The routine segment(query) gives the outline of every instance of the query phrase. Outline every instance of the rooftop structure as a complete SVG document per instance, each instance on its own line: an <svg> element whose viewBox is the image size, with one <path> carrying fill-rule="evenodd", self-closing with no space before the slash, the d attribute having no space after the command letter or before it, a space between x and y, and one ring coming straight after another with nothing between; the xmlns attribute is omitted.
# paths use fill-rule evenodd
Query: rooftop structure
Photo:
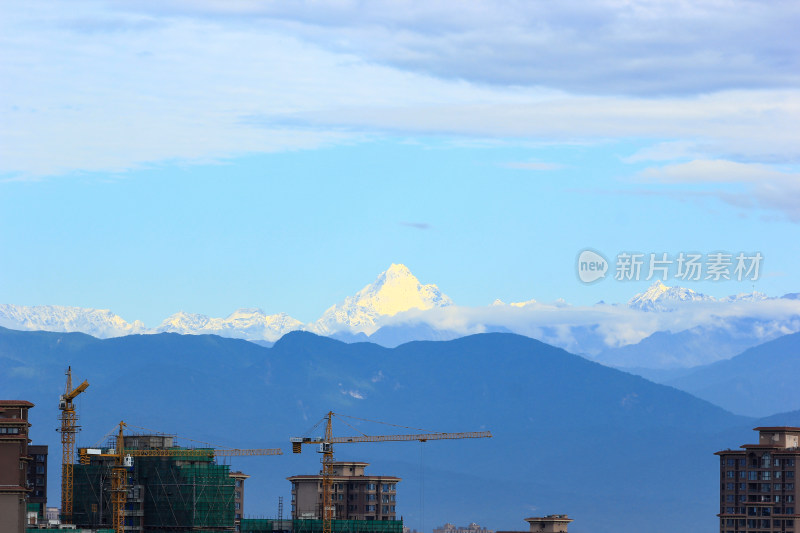
<svg viewBox="0 0 800 533"><path fill-rule="evenodd" d="M498 531L497 533L568 533L568 526L573 520L568 518L566 514L554 514L541 517L534 517L526 518L525 521L529 523L529 528L528 532L514 532Z"/></svg>
<svg viewBox="0 0 800 533"><path fill-rule="evenodd" d="M494 533L494 531L480 526L474 522L465 527L458 527L451 523L447 523L439 528L434 528L433 533Z"/></svg>

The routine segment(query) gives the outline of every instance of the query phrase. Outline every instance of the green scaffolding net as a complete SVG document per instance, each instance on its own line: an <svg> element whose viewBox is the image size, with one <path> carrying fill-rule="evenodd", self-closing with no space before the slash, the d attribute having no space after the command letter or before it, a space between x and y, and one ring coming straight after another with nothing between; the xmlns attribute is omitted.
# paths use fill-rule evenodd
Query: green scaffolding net
<svg viewBox="0 0 800 533"><path fill-rule="evenodd" d="M273 521L269 519L242 519L240 522L240 533L273 533Z"/></svg>
<svg viewBox="0 0 800 533"><path fill-rule="evenodd" d="M390 521L384 520L331 520L331 527L333 533L402 533L403 523L401 520ZM323 520L306 520L300 519L292 521L293 533L322 533L323 529Z"/></svg>
<svg viewBox="0 0 800 533"><path fill-rule="evenodd" d="M230 466L217 464L209 457L180 457L136 457L128 475L128 490L125 512L125 525L148 533L229 532L234 530L234 500L235 480L230 477ZM80 527L108 527L111 521L110 481L111 477L111 464L75 465L74 472L73 523Z"/></svg>

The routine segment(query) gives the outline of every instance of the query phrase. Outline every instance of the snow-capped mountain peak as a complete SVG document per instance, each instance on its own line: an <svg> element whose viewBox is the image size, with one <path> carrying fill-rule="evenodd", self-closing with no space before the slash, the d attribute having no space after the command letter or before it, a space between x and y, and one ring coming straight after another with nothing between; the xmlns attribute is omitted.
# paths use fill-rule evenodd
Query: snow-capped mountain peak
<svg viewBox="0 0 800 533"><path fill-rule="evenodd" d="M140 321L128 322L119 316L106 309L95 309L53 305L31 306L21 306L6 304L0 304L0 326L26 330L40 330L60 332L81 332L100 337L115 337L146 332L146 326Z"/></svg>
<svg viewBox="0 0 800 533"><path fill-rule="evenodd" d="M344 329L360 332L370 333L377 329L376 324L381 317L389 317L401 312L416 309L424 310L452 305L452 301L433 284L422 285L406 266L401 264L392 264L388 269L380 274L374 282L366 286L353 296L348 297L342 302L329 308L313 326L313 330L325 334Z"/></svg>
<svg viewBox="0 0 800 533"><path fill-rule="evenodd" d="M657 280L644 293L636 294L627 304L631 308L647 311L667 310L673 307L677 303L691 301L712 301L714 298L683 287L670 287Z"/></svg>
<svg viewBox="0 0 800 533"><path fill-rule="evenodd" d="M169 317L157 328L155 332L169 332L185 334L215 334L220 336L242 338L250 340L262 340L275 341L285 334L303 327L303 323L283 313L268 315L258 308L241 308L230 314L225 318L212 318L205 315L179 312Z"/></svg>

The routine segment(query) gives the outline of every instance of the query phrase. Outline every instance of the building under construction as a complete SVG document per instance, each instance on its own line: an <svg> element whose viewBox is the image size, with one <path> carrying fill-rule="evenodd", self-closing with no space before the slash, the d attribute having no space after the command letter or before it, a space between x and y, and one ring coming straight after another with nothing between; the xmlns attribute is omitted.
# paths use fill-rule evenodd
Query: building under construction
<svg viewBox="0 0 800 533"><path fill-rule="evenodd" d="M125 502L121 520L127 533L157 533L222 532L235 531L235 478L231 474L229 466L216 464L213 449L191 449L174 446L174 436L160 435L133 435L124 437L124 451L131 454L126 462ZM74 465L73 522L78 527L94 528L109 527L114 521L112 481L116 451L111 443L107 448L81 450L80 464Z"/></svg>

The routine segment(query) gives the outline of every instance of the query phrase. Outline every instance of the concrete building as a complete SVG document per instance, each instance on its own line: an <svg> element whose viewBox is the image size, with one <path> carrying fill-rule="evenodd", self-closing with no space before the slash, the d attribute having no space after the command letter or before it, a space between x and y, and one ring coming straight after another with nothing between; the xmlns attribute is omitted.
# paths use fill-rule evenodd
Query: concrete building
<svg viewBox="0 0 800 533"><path fill-rule="evenodd" d="M716 452L720 459L720 505L719 509L720 533L748 532L771 533L789 533L795 531L795 521L800 519L797 509L798 488L796 484L797 466L800 461L800 427L782 427L756 427L760 437L758 444L744 444L737 450L725 450Z"/></svg>
<svg viewBox="0 0 800 533"><path fill-rule="evenodd" d="M401 478L381 475L365 475L365 469L370 463L360 462L335 462L332 491L332 502L335 509L333 518L348 520L396 520L396 487ZM322 473L315 475L300 475L287 478L292 484L292 493L291 514L293 519L322 519Z"/></svg>
<svg viewBox="0 0 800 533"><path fill-rule="evenodd" d="M28 434L30 425L28 421L28 410L35 405L27 401L13 400L0 400L0 533L24 533L26 524L28 495L29 491L27 478L29 457L28 447L29 441Z"/></svg>
<svg viewBox="0 0 800 533"><path fill-rule="evenodd" d="M212 449L192 449L175 446L173 435L124 435L124 447L131 455L132 465L126 469L127 491L123 520L126 533L143 533L151 531L210 532L235 531L235 508L236 476L231 475L230 466L217 464ZM112 440L107 447L87 450L84 463L74 465L74 497L73 520L77 526L87 528L101 528L112 524L111 473L115 458L111 453Z"/></svg>
<svg viewBox="0 0 800 533"><path fill-rule="evenodd" d="M434 528L433 533L496 533L492 530L488 530L487 528L480 526L474 522L465 527L457 527L451 523L447 523L439 528Z"/></svg>
<svg viewBox="0 0 800 533"><path fill-rule="evenodd" d="M28 512L36 511L37 515L37 522L46 522L47 488L47 471L48 449L48 445L28 445L28 453L31 459L28 465L28 483L30 490L28 502Z"/></svg>
<svg viewBox="0 0 800 533"><path fill-rule="evenodd" d="M525 520L529 525L529 530L525 532L498 531L497 533L568 533L568 526L573 520L569 519L567 515L556 514L540 517L536 517L526 518Z"/></svg>
<svg viewBox="0 0 800 533"><path fill-rule="evenodd" d="M230 472L230 477L234 479L234 523L236 531L241 531L241 521L244 516L244 483L250 476L245 474L240 471Z"/></svg>

